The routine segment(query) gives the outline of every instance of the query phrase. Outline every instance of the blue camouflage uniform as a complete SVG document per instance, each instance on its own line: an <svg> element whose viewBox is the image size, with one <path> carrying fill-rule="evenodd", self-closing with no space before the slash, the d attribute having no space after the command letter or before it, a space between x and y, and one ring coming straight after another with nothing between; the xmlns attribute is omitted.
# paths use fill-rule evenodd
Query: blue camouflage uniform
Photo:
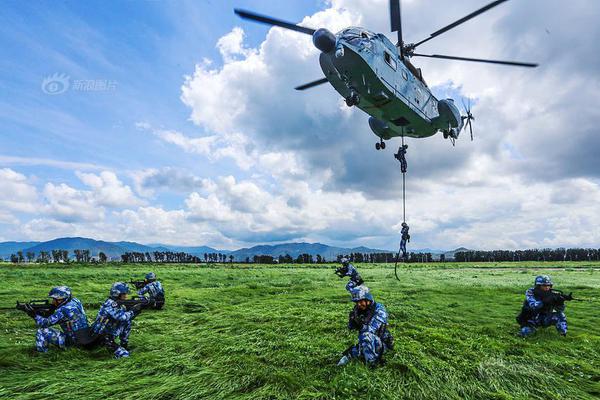
<svg viewBox="0 0 600 400"><path fill-rule="evenodd" d="M164 303L164 298L165 296L163 287L159 281L154 281L147 284L141 289L137 293L141 296L148 293L150 300L161 301Z"/></svg>
<svg viewBox="0 0 600 400"><path fill-rule="evenodd" d="M404 221L402 224L401 234L400 249L402 253L402 257L406 259L408 256L406 248L406 244L410 241L409 227Z"/></svg>
<svg viewBox="0 0 600 400"><path fill-rule="evenodd" d="M47 352L50 344L63 348L76 344L76 338L75 333L80 330L88 328L88 320L82 305L80 301L73 297L68 299L56 309L54 313L47 318L37 315L35 317L36 325L41 328L36 331L36 349L40 352ZM57 324L60 326L63 332L49 327Z"/></svg>
<svg viewBox="0 0 600 400"><path fill-rule="evenodd" d="M363 359L367 365L374 366L380 362L385 351L393 348L393 337L387 328L388 322L388 315L384 305L374 301L373 297L370 293L368 287L361 283L364 282L358 273L358 271L349 263L347 276L351 277L346 287L351 296L353 302L357 302L364 299L370 301L370 306L365 310L361 311L357 304L350 313L348 325L349 330L358 330L358 343L350 347L344 352L344 356L338 365L343 365L351 359ZM345 357L349 358L345 361L342 361Z"/></svg>
<svg viewBox="0 0 600 400"><path fill-rule="evenodd" d="M347 284L346 285L346 290L350 291L354 288L362 284L363 281L362 278L355 267L352 264L348 263L347 265L345 274L342 276L346 276L350 278Z"/></svg>
<svg viewBox="0 0 600 400"><path fill-rule="evenodd" d="M126 311L124 306L119 306L115 299L109 298L104 302L99 311L95 321L92 326L93 333L101 336L105 345L114 352L115 358L128 357L130 352L126 349L131 328L131 323L136 314L132 311ZM120 338L120 346L115 343L115 338Z"/></svg>
<svg viewBox="0 0 600 400"><path fill-rule="evenodd" d="M391 336L390 332L387 330L388 316L387 312L383 304L373 302L371 306L366 312L368 316L362 324L356 324L352 317L352 311L348 327L352 329L358 330L358 343L347 350L346 354L353 358L359 359L363 358L366 364L370 365L374 365L378 363L385 352L389 347Z"/></svg>
<svg viewBox="0 0 600 400"><path fill-rule="evenodd" d="M567 323L566 316L564 312L565 308L564 304L547 307L542 300L541 293L537 292L534 286L526 291L522 314L525 313L525 320L520 332L521 336L525 337L534 333L538 327L547 327L553 324L561 335L566 335L567 331Z"/></svg>

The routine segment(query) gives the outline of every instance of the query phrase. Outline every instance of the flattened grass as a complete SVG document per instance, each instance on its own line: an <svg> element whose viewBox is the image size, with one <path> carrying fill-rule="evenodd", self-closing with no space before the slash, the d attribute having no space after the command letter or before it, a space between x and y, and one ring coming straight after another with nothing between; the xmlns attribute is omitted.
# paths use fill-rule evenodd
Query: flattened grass
<svg viewBox="0 0 600 400"><path fill-rule="evenodd" d="M574 296L591 300L568 303L569 336L562 338L550 327L527 340L519 339L514 317L520 307L525 289L542 269L523 269L532 263L490 265L491 269L472 269L456 263L440 270L439 265L400 269L400 283L393 278L393 265L358 266L376 299L387 306L397 349L388 355L386 366L372 371L357 362L341 369L335 366L339 353L357 338L344 327L351 304L344 289L345 280L337 279L331 267L291 266L235 266L203 268L194 265L26 266L0 265L0 306L11 306L16 301L43 297L51 286L67 283L84 303L101 304L112 282L141 276L148 270L156 271L168 294L165 310L144 312L135 322L130 341L133 347L131 359L115 360L103 349L88 351L74 349L38 354L33 350L35 328L27 315L14 311L0 311L0 397L24 399L62 398L102 399L114 398L129 399L291 399L401 398L422 399L583 399L600 397L600 315L600 272L597 264L569 265L570 269L543 271L550 273L560 289L574 290ZM98 309L87 308L88 315L92 320Z"/></svg>

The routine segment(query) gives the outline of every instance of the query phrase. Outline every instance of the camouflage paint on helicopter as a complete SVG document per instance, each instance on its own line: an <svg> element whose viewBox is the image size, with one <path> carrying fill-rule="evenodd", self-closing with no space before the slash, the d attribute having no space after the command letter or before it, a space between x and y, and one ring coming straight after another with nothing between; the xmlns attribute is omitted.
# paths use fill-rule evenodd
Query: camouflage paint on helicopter
<svg viewBox="0 0 600 400"><path fill-rule="evenodd" d="M437 100L424 81L421 71L410 63L409 58L416 56L434 58L529 67L536 67L538 64L517 62L469 58L434 54L430 55L414 53L416 47L453 28L508 0L497 0L434 32L427 38L415 43L405 44L402 35L400 0L390 0L390 10L391 30L398 33L398 42L395 46L385 35L357 27L349 27L335 34L324 28L316 30L248 11L236 9L235 13L243 18L292 30L312 36L313 43L321 52L319 62L326 77L297 87L296 90L304 90L328 82L344 97L348 106L357 106L371 116L369 120L370 127L380 140L376 145L377 150L385 148L385 140L400 136L419 138L432 136L440 130L446 138L456 139L463 128L468 125L472 135L472 116L470 106L465 106L466 115L462 116L452 99Z"/></svg>

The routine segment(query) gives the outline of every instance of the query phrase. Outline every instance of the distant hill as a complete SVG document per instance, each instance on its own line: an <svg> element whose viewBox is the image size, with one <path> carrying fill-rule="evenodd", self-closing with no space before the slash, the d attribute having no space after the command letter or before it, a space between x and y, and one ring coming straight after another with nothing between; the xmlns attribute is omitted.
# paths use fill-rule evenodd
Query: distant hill
<svg viewBox="0 0 600 400"><path fill-rule="evenodd" d="M9 242L4 242L0 243L0 258L8 257L12 254L16 254L19 251L23 251L23 250L36 245L41 242L19 242L11 241Z"/></svg>
<svg viewBox="0 0 600 400"><path fill-rule="evenodd" d="M73 255L73 250L79 249L86 250L90 250L91 256L97 256L99 252L104 252L109 257L118 257L122 254L129 251L139 251L137 250L130 250L125 246L121 246L115 243L108 242L79 237L75 237L71 238L60 238L40 243L25 250L28 251L35 252L37 256L42 251L51 252L49 251L60 249L69 251L71 258ZM134 248L139 248L139 246L136 242Z"/></svg>
<svg viewBox="0 0 600 400"><path fill-rule="evenodd" d="M309 254L315 256L319 254L327 260L335 260L338 255L353 253L364 253L362 254L393 252L389 250L385 250L373 249L365 247L348 248L334 247L319 243L285 243L276 245L261 245L248 248L244 248L231 252L235 260L242 261L248 257L252 259L254 255L267 255L275 257L288 254L292 257L295 258L302 254Z"/></svg>
<svg viewBox="0 0 600 400"><path fill-rule="evenodd" d="M197 256L202 259L205 253L219 253L234 256L235 261L243 261L247 258L251 259L255 256L266 255L276 257L287 254L296 259L300 254L320 255L330 261L336 259L338 255L346 255L352 253L370 254L375 253L392 253L398 250L390 250L374 249L362 246L351 248L337 247L319 243L287 243L272 245L259 245L248 248L244 248L233 251L229 250L221 250L206 246L184 246L157 244L146 245L130 241L110 242L80 237L65 237L43 242L6 242L0 243L0 258L6 258L20 250L24 252L34 252L37 256L41 252L61 249L69 251L71 258L74 256L73 251L77 249L89 250L92 257L97 256L99 252L103 252L110 258L118 258L126 252L136 252L151 253L155 251L164 251L183 252ZM420 249L411 251L420 252L430 252L439 258L439 254L446 254L447 259L453 258L456 251L466 250L464 247L455 250L446 252L442 250Z"/></svg>

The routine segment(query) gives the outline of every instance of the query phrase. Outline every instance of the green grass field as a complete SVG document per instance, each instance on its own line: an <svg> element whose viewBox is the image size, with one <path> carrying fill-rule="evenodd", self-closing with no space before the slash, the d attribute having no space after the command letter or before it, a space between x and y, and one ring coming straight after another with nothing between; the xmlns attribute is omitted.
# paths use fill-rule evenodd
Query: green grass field
<svg viewBox="0 0 600 400"><path fill-rule="evenodd" d="M34 350L34 325L29 317L18 311L0 311L0 399L194 399L198 398L285 399L409 398L414 399L588 399L600 397L600 300L600 279L600 264L569 264L558 270L546 270L554 264L481 264L479 269L453 264L441 270L438 265L401 269L399 282L394 279L393 265L357 266L377 300L385 304L390 315L391 330L396 339L396 350L388 354L386 366L372 371L357 362L341 369L335 366L341 352L357 338L346 329L348 311L353 307L344 288L346 281L335 277L332 266L235 266L206 268L191 265L29 266L0 265L0 306L12 306L17 299L43 298L52 286L63 284L71 286L75 295L85 303L102 303L112 282L141 276L150 269L156 271L168 294L165 310L144 312L136 319L130 340L133 349L131 358L116 360L103 348L91 351L75 349L38 354ZM518 338L515 316L536 273L549 273L559 287L589 301L571 302L567 307L570 334L564 339L551 327L526 340ZM88 316L93 320L98 309L88 308Z"/></svg>

